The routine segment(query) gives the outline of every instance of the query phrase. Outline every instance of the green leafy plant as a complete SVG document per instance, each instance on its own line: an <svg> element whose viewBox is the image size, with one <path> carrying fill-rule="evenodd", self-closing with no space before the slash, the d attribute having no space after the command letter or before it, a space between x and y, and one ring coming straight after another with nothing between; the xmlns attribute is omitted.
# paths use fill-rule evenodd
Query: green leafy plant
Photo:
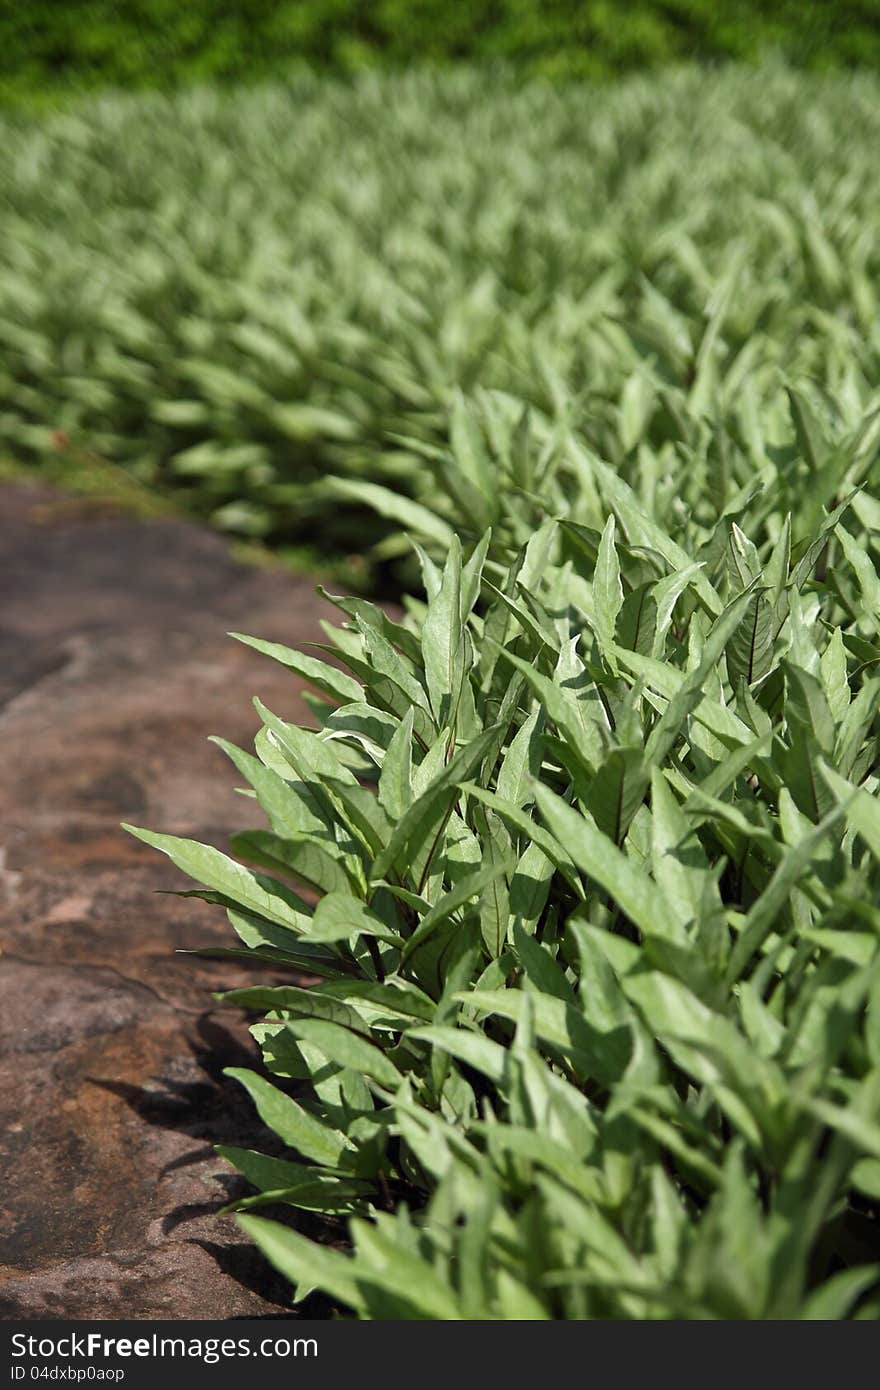
<svg viewBox="0 0 880 1390"><path fill-rule="evenodd" d="M693 526L708 530L751 487L783 477L808 533L811 496L799 487L812 458L822 480L813 507L827 501L837 460L872 410L880 372L877 238L878 78L829 78L774 70L666 73L601 89L521 80L482 71L367 75L353 84L301 79L285 87L96 98L42 119L8 115L0 121L0 452L31 468L56 468L58 436L69 438L69 458L99 458L221 528L282 546L315 538L334 554L371 551L399 588L416 585L403 530L443 547L452 528L473 542L491 525L496 544L521 545L536 496L547 510L602 529L603 521L566 441L572 434L628 482L654 520L675 536ZM794 382L817 427L792 444L786 382Z"/></svg>
<svg viewBox="0 0 880 1390"><path fill-rule="evenodd" d="M500 531L462 549L456 534L421 552L423 592L400 622L362 599L335 599L344 621L328 629L330 661L245 637L315 688L316 730L290 725L260 705L255 754L221 744L265 812L269 828L236 836L232 858L209 846L137 829L226 910L245 952L289 972L291 982L232 990L224 999L261 1015L253 1030L268 1072L234 1070L290 1157L221 1150L255 1190L236 1204L242 1225L302 1297L319 1288L360 1318L876 1318L880 1312L880 966L878 741L880 630L879 505L861 486L875 454L870 423L829 449L803 397L789 401L796 442L720 519L661 525L628 481L575 438L563 440L541 485L503 487ZM295 1229L297 1210L324 1213L332 1241L316 1242ZM554 507L554 488L576 474L582 521ZM291 1225L256 1214L262 1206L290 1208ZM457 468L467 474L470 436L459 431ZM799 497L801 468L812 478L813 495Z"/></svg>

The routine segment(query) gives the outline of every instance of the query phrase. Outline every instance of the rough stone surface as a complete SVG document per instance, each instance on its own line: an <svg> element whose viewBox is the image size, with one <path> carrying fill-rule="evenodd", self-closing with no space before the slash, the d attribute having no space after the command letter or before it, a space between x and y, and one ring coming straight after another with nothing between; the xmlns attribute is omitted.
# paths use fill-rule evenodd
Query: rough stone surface
<svg viewBox="0 0 880 1390"><path fill-rule="evenodd" d="M253 1062L255 1054L241 1016L213 1005L211 992L255 979L248 964L175 955L176 948L230 944L228 923L219 908L153 891L187 886L171 864L118 829L122 820L223 844L229 831L260 823L253 804L233 791L239 776L207 736L213 732L249 747L257 722L249 699L255 691L284 718L304 718L294 677L224 634L239 629L294 644L320 639L320 605L308 581L236 564L217 537L185 523L100 515L43 489L16 486L0 489L0 1174L0 1318L277 1317L285 1306L285 1289L227 1219L213 1215L235 1188L235 1178L213 1152L214 1143L255 1144L261 1129L242 1090L222 1076L223 1066Z"/></svg>

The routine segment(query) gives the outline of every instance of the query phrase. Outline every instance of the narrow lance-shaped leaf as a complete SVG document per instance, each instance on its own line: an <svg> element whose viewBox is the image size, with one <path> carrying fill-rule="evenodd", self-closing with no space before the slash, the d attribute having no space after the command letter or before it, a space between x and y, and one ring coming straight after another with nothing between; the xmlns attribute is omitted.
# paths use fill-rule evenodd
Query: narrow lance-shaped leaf
<svg viewBox="0 0 880 1390"><path fill-rule="evenodd" d="M432 710L439 727L447 726L458 703L458 694L463 678L463 640L461 616L461 548L456 537L448 549L440 590L429 602L422 630L425 673Z"/></svg>
<svg viewBox="0 0 880 1390"><path fill-rule="evenodd" d="M605 835L585 816L580 815L548 789L538 785L535 790L538 807L548 826L575 863L606 890L631 920L648 936L658 933L672 938L681 937L681 926L659 887Z"/></svg>
<svg viewBox="0 0 880 1390"><path fill-rule="evenodd" d="M324 694L342 703L362 700L363 690L357 681L331 665L279 644L231 632L230 636L261 653L271 657L304 678Z"/></svg>
<svg viewBox="0 0 880 1390"><path fill-rule="evenodd" d="M299 933L308 926L309 916L299 908L306 906L282 884L247 869L213 847L179 837L160 834L126 824L122 827L147 844L162 851L186 874L259 916Z"/></svg>
<svg viewBox="0 0 880 1390"><path fill-rule="evenodd" d="M620 567L615 545L615 518L610 514L603 530L599 546L593 581L594 620L597 634L604 648L608 649L614 640L616 620L622 606L624 598L620 575Z"/></svg>

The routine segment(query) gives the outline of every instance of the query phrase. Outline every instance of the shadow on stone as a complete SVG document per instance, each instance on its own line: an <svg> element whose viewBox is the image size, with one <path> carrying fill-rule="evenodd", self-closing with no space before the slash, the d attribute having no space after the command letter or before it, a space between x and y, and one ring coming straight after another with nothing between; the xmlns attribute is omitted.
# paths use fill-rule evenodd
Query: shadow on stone
<svg viewBox="0 0 880 1390"><path fill-rule="evenodd" d="M329 1318L333 1314L329 1301L313 1296L296 1309L291 1306L292 1290L290 1284L271 1268L255 1246L245 1242L220 1245L204 1239L195 1239L192 1243L198 1246L213 1259L220 1270L228 1277L244 1288L287 1312L279 1312L278 1316L298 1319L302 1317Z"/></svg>
<svg viewBox="0 0 880 1390"><path fill-rule="evenodd" d="M262 1126L247 1095L238 1083L223 1075L225 1067L258 1065L255 1053L234 1031L207 1011L196 1021L195 1036L189 1039L191 1056L201 1075L195 1080L190 1069L185 1076L166 1075L142 1086L98 1077L88 1077L89 1083L118 1097L146 1124L193 1137L203 1143L172 1160L162 1171L162 1175L212 1159L216 1145L251 1147L279 1156L285 1151L275 1135ZM242 1287L275 1305L289 1306L290 1288L252 1245L241 1243L225 1245L198 1238L187 1243L197 1245L215 1261L222 1272ZM212 1201L182 1203L160 1218L163 1236L190 1222L217 1215L223 1206L245 1195L250 1190L244 1180L231 1170L217 1176L226 1192ZM266 1214L300 1229L317 1224L314 1217L304 1221L288 1207L266 1208ZM316 1311L308 1316L330 1316Z"/></svg>
<svg viewBox="0 0 880 1390"><path fill-rule="evenodd" d="M252 1067L259 1064L256 1054L230 1027L217 1021L210 1009L199 1016L194 1029L195 1036L188 1039L191 1058L199 1072L194 1080L192 1067L181 1068L182 1074L166 1073L155 1082L140 1085L97 1077L88 1077L89 1082L119 1097L147 1124L172 1130L205 1141L205 1147L180 1156L167 1165L165 1172L193 1164L208 1156L215 1144L244 1144L267 1139L246 1094L236 1082L223 1074L227 1067Z"/></svg>

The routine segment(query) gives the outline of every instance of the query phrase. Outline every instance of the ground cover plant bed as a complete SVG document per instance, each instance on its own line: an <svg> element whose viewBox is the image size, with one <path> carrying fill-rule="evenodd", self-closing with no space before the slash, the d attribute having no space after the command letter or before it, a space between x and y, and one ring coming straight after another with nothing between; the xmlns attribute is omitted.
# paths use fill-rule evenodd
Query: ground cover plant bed
<svg viewBox="0 0 880 1390"><path fill-rule="evenodd" d="M308 79L246 91L189 90L173 95L97 96L51 116L5 114L0 142L0 450L26 469L96 458L228 530L282 546L320 540L325 551L346 554L381 543L380 565L406 554L411 498L451 521L464 512L475 534L493 519L471 493L442 507L450 446L460 458L459 397L489 391L508 417L526 401L543 441L567 428L637 485L658 520L671 502L669 454L692 449L688 502L715 490L705 479L761 470L766 451L787 445L786 380L805 388L837 430L852 430L868 412L878 376L876 151L880 138L877 78L736 70L668 72L607 87L535 82L479 71L367 75L353 84ZM383 516L350 492L357 480L388 487L394 494L370 495ZM418 582L411 567L394 584Z"/></svg>
<svg viewBox="0 0 880 1390"><path fill-rule="evenodd" d="M398 623L364 600L339 599L340 625L324 625L335 660L244 637L311 685L320 730L290 724L260 703L254 754L219 741L269 826L233 837L232 854L152 830L134 830L201 885L194 892L225 908L242 950L290 969L292 983L232 990L225 1001L254 1012L265 1068L232 1070L290 1156L223 1148L254 1191L236 1204L242 1226L290 1282L295 1300L318 1288L359 1317L444 1319L875 1318L880 1314L880 909L880 803L877 796L880 629L879 504L865 485L877 459L878 415L832 441L800 395L790 393L788 435L761 471L733 486L736 465L689 508L687 447L653 464L674 525L658 521L624 477L571 433L533 451L526 429L465 415L450 498L464 480L503 520L463 550L457 536L419 548L424 588ZM259 1212L283 1205L329 1217L329 1245Z"/></svg>
<svg viewBox="0 0 880 1390"><path fill-rule="evenodd" d="M310 1293L360 1319L876 1319L880 1313L880 377L877 80L773 69L665 72L603 88L473 70L364 75L349 83L305 77L262 89L96 97L48 115L5 114L0 145L0 447L18 469L109 475L149 507L152 496L282 552L320 543L329 556L362 556L361 580L400 601L392 611L327 583L338 617L307 647L229 606L241 657L274 659L248 748L217 738L245 798L226 852L218 826L133 811L127 827L191 878L186 890L228 917L229 988L217 1002L247 1018L259 1054L228 1071L266 1140L221 1142L240 1224L306 1311Z"/></svg>

